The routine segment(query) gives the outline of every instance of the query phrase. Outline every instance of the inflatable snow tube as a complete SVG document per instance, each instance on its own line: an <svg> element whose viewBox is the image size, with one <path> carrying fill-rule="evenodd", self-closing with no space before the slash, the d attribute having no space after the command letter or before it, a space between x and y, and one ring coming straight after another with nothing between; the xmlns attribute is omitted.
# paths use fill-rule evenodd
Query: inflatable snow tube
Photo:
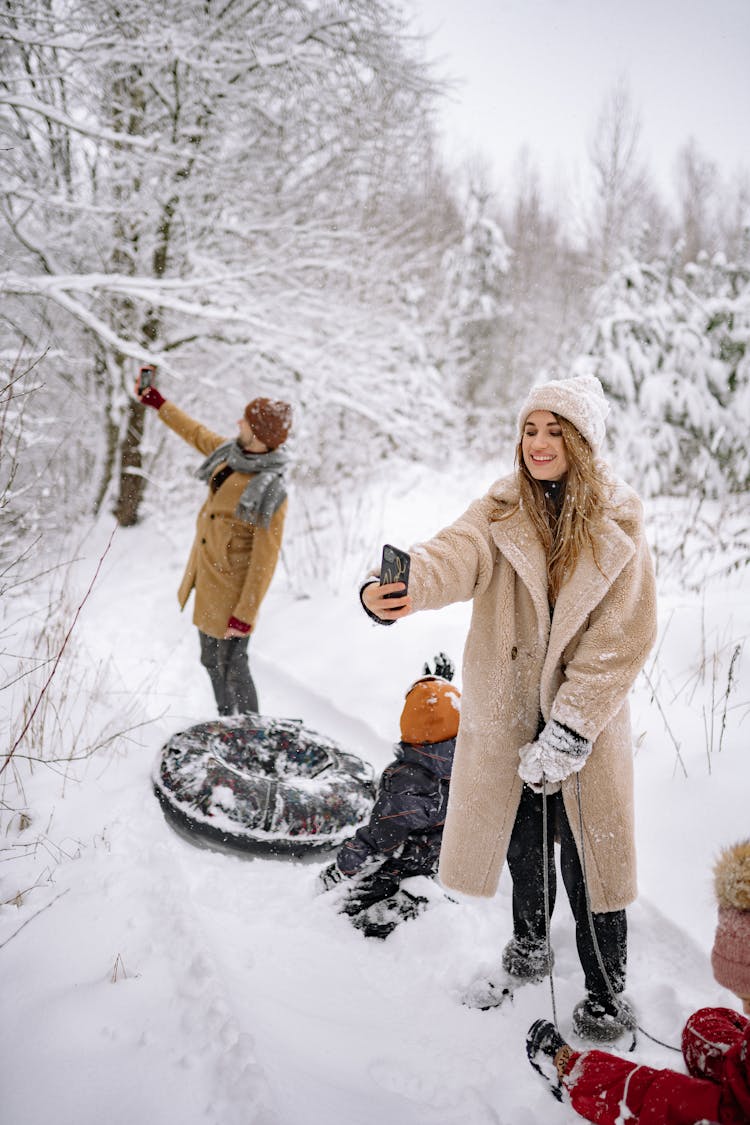
<svg viewBox="0 0 750 1125"><path fill-rule="evenodd" d="M372 767L353 754L343 751L332 739L304 727L300 721L275 719L253 714L218 719L190 727L172 736L159 753L153 772L154 790L171 825L193 842L214 845L232 850L296 856L317 848L338 846L370 815L375 791Z"/></svg>

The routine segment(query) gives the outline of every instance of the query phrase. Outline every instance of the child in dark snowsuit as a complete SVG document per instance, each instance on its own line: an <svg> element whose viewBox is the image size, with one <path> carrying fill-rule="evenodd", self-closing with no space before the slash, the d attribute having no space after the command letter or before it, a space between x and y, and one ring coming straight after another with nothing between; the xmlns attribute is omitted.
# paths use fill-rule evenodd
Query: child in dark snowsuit
<svg viewBox="0 0 750 1125"><path fill-rule="evenodd" d="M395 760L383 771L369 822L339 848L336 861L320 873L319 882L324 890L348 883L346 896L340 908L366 936L387 937L401 919L417 916L428 902L401 887L402 880L418 875L433 876L437 869L460 711L460 692L451 682L453 666L443 653L435 659L435 675L425 666L426 675L414 683L408 691L400 720L401 741L397 744Z"/></svg>
<svg viewBox="0 0 750 1125"><path fill-rule="evenodd" d="M638 1125L692 1125L699 1122L721 1125L750 1125L750 1014L750 839L724 851L716 864L714 882L720 910L711 961L716 981L740 997L746 1015L729 1008L703 1008L692 1014L684 1027L681 1046L688 1074L645 1066L599 1050L577 1052L567 1045L551 1023L538 1019L527 1036L527 1051L531 1065L548 1079L557 1098L567 1094L574 1109L585 1119L603 1125L626 1121Z"/></svg>

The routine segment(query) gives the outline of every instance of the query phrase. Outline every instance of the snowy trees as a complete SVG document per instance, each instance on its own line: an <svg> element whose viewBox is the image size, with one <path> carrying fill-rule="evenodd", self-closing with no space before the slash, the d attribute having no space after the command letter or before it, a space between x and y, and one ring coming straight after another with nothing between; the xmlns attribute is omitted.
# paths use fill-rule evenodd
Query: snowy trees
<svg viewBox="0 0 750 1125"><path fill-rule="evenodd" d="M731 258L741 258L747 250L747 237L750 226L750 172L738 173L731 179L725 182L716 163L703 154L694 139L690 139L678 153L675 181L679 203L679 215L674 232L675 240L679 240L683 262L694 262L702 254L724 253Z"/></svg>
<svg viewBox="0 0 750 1125"><path fill-rule="evenodd" d="M552 203L546 199L538 166L526 149L519 154L512 185L513 190L506 222L507 234L513 253L508 285L511 312L504 325L503 342L506 369L511 391L511 401L516 402L530 382L539 378L542 372L550 372L560 363L567 341L573 337L586 312L591 273L586 257L574 247L559 213L559 201Z"/></svg>
<svg viewBox="0 0 750 1125"><path fill-rule="evenodd" d="M679 152L677 167L677 180L684 245L684 256L687 261L694 261L701 252L712 248L714 232L711 228L710 208L712 199L715 195L717 172L715 164L702 156L694 140L690 140Z"/></svg>
<svg viewBox="0 0 750 1125"><path fill-rule="evenodd" d="M614 405L607 430L616 458L628 478L648 495L673 494L715 497L730 492L740 493L750 488L750 458L747 445L747 420L750 416L750 267L728 263L720 254L711 260L704 258L679 272L670 264L659 261L647 264L631 261L615 272L597 298L597 315L585 353L573 365L576 373L587 370L599 376Z"/></svg>
<svg viewBox="0 0 750 1125"><path fill-rule="evenodd" d="M443 291L441 305L444 328L437 335L445 340L446 359L460 379L461 393L473 421L491 404L498 388L497 339L499 325L507 311L507 276L510 265L511 254L502 231L492 215L489 206L489 193L476 182L469 187L463 222L462 236L447 250L443 258L441 272Z"/></svg>
<svg viewBox="0 0 750 1125"><path fill-rule="evenodd" d="M640 208L646 194L647 182L646 173L639 154L641 122L633 106L626 83L621 79L610 89L600 112L590 146L590 156L594 182L594 200L589 221L589 239L594 267L604 276L612 269L616 253L624 246L631 246L641 224Z"/></svg>
<svg viewBox="0 0 750 1125"><path fill-rule="evenodd" d="M585 245L574 247L564 218L544 200L539 176L529 158L518 168L504 213L484 186L459 193L434 158L430 120L436 87L405 32L397 0L261 0L244 6L207 0L119 0L6 0L0 7L0 250L0 346L7 370L21 346L35 361L40 390L27 411L28 422L43 421L46 441L23 454L44 463L47 453L77 512L112 506L123 525L137 520L146 479L157 474L157 430L129 394L139 361L157 362L160 388L222 429L252 395L266 393L292 399L300 449L298 477L329 491L344 477L364 476L393 452L424 459L446 447L454 422L476 422L461 433L494 435L507 406L542 369L559 369L599 269L615 261L623 245L650 259L637 233L645 210L657 214L637 152L638 122L621 85L603 108L592 153L600 176L597 214ZM685 186L684 227L701 199L715 226L715 199L700 192L700 154L693 153ZM727 235L737 245L746 194L740 185L725 208ZM59 502L48 518L66 524ZM661 215L652 242L667 228Z"/></svg>
<svg viewBox="0 0 750 1125"><path fill-rule="evenodd" d="M725 183L716 164L705 156L691 137L677 153L673 183L676 207L657 189L641 151L641 119L634 106L626 82L621 78L607 93L596 120L589 149L592 196L581 204L582 227L591 276L600 283L617 264L623 252L644 259L668 253L679 243L681 262L694 261L700 252L724 252L734 257L741 251L742 231L747 224L750 185L746 170Z"/></svg>
<svg viewBox="0 0 750 1125"><path fill-rule="evenodd" d="M0 596L15 582L15 571L24 554L23 545L29 531L36 532L37 528L29 527L26 498L33 487L40 487L40 478L31 476L26 458L33 434L24 425L24 417L33 389L33 373L21 364L20 359L10 363L8 374L4 374L0 383L0 529ZM19 479L24 482L19 487Z"/></svg>
<svg viewBox="0 0 750 1125"><path fill-rule="evenodd" d="M416 245L424 256L424 236L404 202L416 191L429 159L427 113L434 86L409 51L397 10L389 0L347 0L337 4L272 0L242 6L190 0L106 2L6 3L1 11L3 49L0 233L6 264L0 275L6 306L5 339L27 338L48 349L44 374L56 383L46 399L49 413L70 425L70 402L60 387L79 393L79 441L90 450L92 499L100 505L119 473L114 509L121 524L135 522L143 492L143 409L128 396L138 361L156 361L165 384L187 377L198 396L232 395L244 403L254 389L289 396L298 405L301 436L316 435L325 422L329 442L344 424L367 437L371 457L387 447L407 395L413 394L419 347L408 327L404 287L416 268L408 253ZM396 401L387 421L380 417L371 388L387 385Z"/></svg>

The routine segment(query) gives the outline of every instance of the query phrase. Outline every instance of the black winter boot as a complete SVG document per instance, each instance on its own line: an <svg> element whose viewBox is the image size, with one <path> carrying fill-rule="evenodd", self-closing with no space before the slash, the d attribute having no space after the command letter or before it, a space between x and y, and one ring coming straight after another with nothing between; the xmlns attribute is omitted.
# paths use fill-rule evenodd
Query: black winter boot
<svg viewBox="0 0 750 1125"><path fill-rule="evenodd" d="M414 895L402 888L389 898L370 905L355 915L351 917L352 924L367 937L386 939L400 922L415 918L429 906L429 900L422 896Z"/></svg>
<svg viewBox="0 0 750 1125"><path fill-rule="evenodd" d="M533 943L524 941L514 936L505 947L502 954L502 967L509 976L523 982L534 982L542 980L549 972L547 948L545 943ZM553 954L551 960L554 965Z"/></svg>
<svg viewBox="0 0 750 1125"><path fill-rule="evenodd" d="M526 1052L531 1065L548 1083L553 1094L558 1100L562 1100L561 1070L556 1063L556 1056L562 1064L572 1052L570 1048L551 1022L539 1019L530 1028L526 1038ZM558 1056L563 1048L567 1050Z"/></svg>
<svg viewBox="0 0 750 1125"><path fill-rule="evenodd" d="M609 1043L617 1039L627 1031L634 1031L637 1026L637 1019L633 1010L629 1003L619 997L600 998L590 993L574 1007L572 1018L572 1031L581 1038L597 1043Z"/></svg>

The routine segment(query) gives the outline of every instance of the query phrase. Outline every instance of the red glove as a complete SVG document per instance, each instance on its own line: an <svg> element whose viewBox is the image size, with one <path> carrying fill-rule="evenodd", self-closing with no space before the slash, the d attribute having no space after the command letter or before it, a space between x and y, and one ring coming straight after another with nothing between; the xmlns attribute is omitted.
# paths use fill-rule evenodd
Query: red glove
<svg viewBox="0 0 750 1125"><path fill-rule="evenodd" d="M154 386L148 386L140 395L140 400L142 404L158 409L163 405L166 400Z"/></svg>
<svg viewBox="0 0 750 1125"><path fill-rule="evenodd" d="M249 634L252 629L251 625L231 615L227 626L229 629L233 629L244 634Z"/></svg>

